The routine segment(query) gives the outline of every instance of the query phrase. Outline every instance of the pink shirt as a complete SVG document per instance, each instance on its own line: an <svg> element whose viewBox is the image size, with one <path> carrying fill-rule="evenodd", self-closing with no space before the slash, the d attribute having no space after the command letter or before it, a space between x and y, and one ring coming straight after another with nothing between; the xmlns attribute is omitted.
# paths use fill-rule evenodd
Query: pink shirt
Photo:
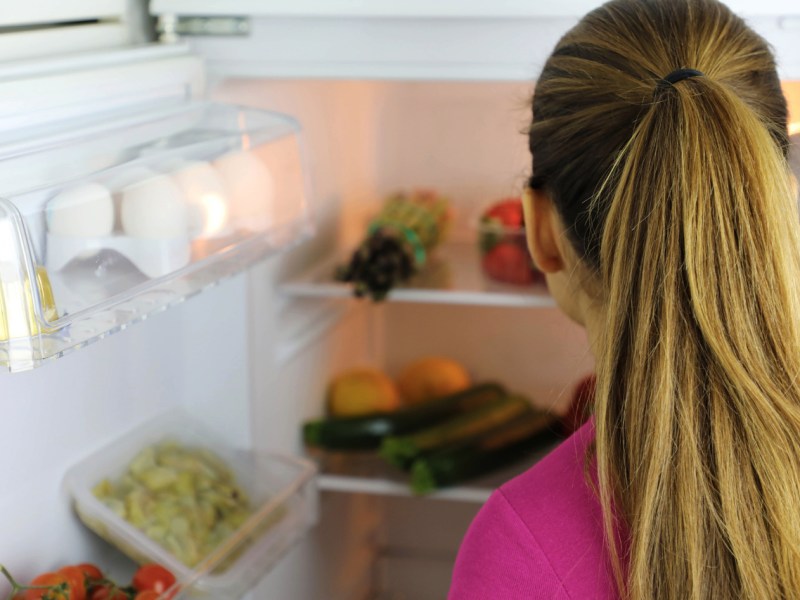
<svg viewBox="0 0 800 600"><path fill-rule="evenodd" d="M608 557L604 547L600 504L592 488L587 484L584 467L587 448L594 438L594 428L591 420L535 466L496 490L473 521L462 543L455 566L448 600L611 600L617 597Z"/></svg>

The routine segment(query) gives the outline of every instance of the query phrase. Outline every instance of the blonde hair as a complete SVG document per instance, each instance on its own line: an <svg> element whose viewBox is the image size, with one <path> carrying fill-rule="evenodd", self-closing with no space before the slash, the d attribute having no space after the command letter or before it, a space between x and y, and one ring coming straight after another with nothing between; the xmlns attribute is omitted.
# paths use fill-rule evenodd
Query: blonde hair
<svg viewBox="0 0 800 600"><path fill-rule="evenodd" d="M606 538L620 595L633 600L742 599L800 599L800 251L799 218L787 165L786 107L772 55L766 43L722 4L713 0L615 0L592 12L560 40L536 84L530 140L534 169L531 185L547 190L568 229L570 240L598 286L606 322L604 346L597 358L596 456ZM703 74L669 84L661 78L678 68L698 69Z"/></svg>

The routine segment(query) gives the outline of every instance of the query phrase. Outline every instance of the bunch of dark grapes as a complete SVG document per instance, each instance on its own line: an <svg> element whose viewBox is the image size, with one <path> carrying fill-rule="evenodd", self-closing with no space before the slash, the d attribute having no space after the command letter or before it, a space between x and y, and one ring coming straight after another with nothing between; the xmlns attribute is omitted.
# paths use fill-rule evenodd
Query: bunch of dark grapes
<svg viewBox="0 0 800 600"><path fill-rule="evenodd" d="M368 237L354 253L349 263L339 268L336 274L336 280L353 283L356 297L370 296L374 301L381 301L395 285L410 278L414 271L414 263L411 249L391 228L379 228Z"/></svg>

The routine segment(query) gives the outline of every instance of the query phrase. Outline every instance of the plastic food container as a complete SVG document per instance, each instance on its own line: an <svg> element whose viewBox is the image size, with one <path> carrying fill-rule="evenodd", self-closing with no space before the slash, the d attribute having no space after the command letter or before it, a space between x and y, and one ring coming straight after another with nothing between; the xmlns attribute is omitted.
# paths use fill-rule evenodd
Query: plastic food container
<svg viewBox="0 0 800 600"><path fill-rule="evenodd" d="M187 413L180 410L168 413L139 427L88 457L68 471L65 482L74 502L74 508L85 525L138 563L158 562L174 574L180 587L179 598L207 598L217 600L234 600L240 598L262 578L318 519L318 502L314 476L317 469L309 461L278 454L236 450L218 440ZM131 462L144 448L168 441L177 443L182 446L207 449L223 461L235 477L237 484L249 497L252 514L194 568L187 567L170 552L114 512L93 494L93 488L104 479L117 480L127 471Z"/></svg>
<svg viewBox="0 0 800 600"><path fill-rule="evenodd" d="M478 240L480 251L482 272L489 278L499 282L524 286L544 282L544 277L535 267L528 251L525 231L523 223L521 201L517 198L508 198L495 203L483 211L478 221Z"/></svg>

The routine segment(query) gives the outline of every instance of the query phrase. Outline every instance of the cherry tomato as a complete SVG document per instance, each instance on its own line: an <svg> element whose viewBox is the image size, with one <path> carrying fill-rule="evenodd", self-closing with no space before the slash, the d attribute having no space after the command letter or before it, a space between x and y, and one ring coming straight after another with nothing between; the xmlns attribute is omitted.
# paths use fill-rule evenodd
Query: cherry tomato
<svg viewBox="0 0 800 600"><path fill-rule="evenodd" d="M91 579L102 579L103 575L100 569L96 566L92 564L88 563L83 563L75 566L78 568L85 574L85 576Z"/></svg>
<svg viewBox="0 0 800 600"><path fill-rule="evenodd" d="M100 585L100 581L103 580L103 575L100 569L95 565L88 563L82 563L74 566L83 573L85 589L87 597L88 598L91 592Z"/></svg>
<svg viewBox="0 0 800 600"><path fill-rule="evenodd" d="M89 600L129 600L129 596L121 590L115 588L113 592L111 586L104 585L94 590L91 595Z"/></svg>
<svg viewBox="0 0 800 600"><path fill-rule="evenodd" d="M176 580L173 574L163 567L157 564L147 564L139 568L133 576L132 585L138 591L154 591L161 594L173 586Z"/></svg>
<svg viewBox="0 0 800 600"><path fill-rule="evenodd" d="M133 600L158 600L160 596L158 592L151 590L145 590L147 591L142 591L136 594Z"/></svg>
<svg viewBox="0 0 800 600"><path fill-rule="evenodd" d="M64 577L69 585L69 600L86 600L86 596L85 575L79 566L66 566L58 570L56 574Z"/></svg>
<svg viewBox="0 0 800 600"><path fill-rule="evenodd" d="M65 583L69 584L68 580L63 574L48 572L35 577L30 584L32 586L56 586ZM41 600L44 596L51 600L68 600L67 591L63 592L48 590L26 590L22 597L26 600Z"/></svg>

